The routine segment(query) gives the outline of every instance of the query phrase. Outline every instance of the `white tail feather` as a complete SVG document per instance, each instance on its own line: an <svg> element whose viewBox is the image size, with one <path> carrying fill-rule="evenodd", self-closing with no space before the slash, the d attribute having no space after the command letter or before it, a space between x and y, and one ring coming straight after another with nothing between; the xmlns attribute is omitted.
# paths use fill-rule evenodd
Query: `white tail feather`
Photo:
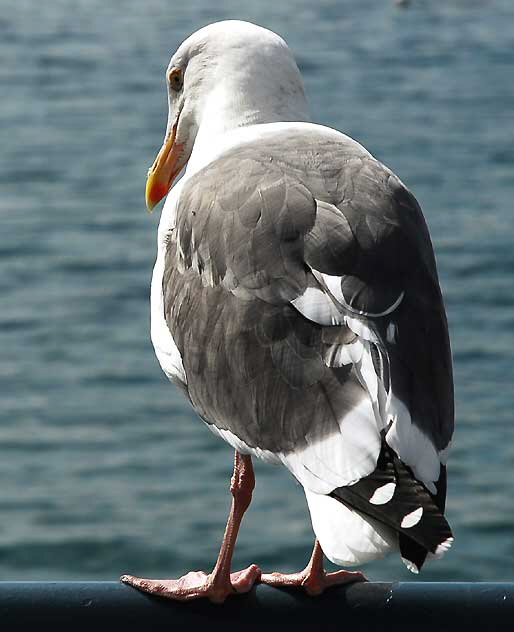
<svg viewBox="0 0 514 632"><path fill-rule="evenodd" d="M390 551L398 549L397 536L394 530L383 525L350 509L337 500L329 496L313 493L306 489L305 492L311 516L314 531L323 551L330 561L341 566L348 566L359 565L374 559L380 558Z"/></svg>

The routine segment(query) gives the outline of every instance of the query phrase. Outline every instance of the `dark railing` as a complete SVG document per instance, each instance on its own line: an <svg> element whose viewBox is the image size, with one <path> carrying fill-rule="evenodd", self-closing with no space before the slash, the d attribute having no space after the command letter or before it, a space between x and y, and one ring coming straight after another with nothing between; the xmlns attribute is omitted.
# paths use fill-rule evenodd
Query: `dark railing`
<svg viewBox="0 0 514 632"><path fill-rule="evenodd" d="M487 632L514 632L514 583L361 583L333 589L316 598L309 598L299 590L271 588L261 585L248 594L231 597L222 605L213 605L203 600L181 603L148 596L118 582L0 582L0 630L68 630L136 630L197 631L212 632L217 630L245 632L249 630L290 630L299 631L338 630L346 632L401 632L406 631L455 632L460 630Z"/></svg>

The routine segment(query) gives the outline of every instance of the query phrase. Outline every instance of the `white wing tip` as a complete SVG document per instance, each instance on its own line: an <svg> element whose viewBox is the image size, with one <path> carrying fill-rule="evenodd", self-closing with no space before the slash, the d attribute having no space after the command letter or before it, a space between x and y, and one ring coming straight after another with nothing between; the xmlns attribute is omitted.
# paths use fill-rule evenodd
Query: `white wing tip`
<svg viewBox="0 0 514 632"><path fill-rule="evenodd" d="M427 559L441 559L446 552L450 549L453 543L454 539L453 537L449 537L437 546L435 553L428 552ZM415 574L419 574L419 568L411 561L403 557L401 557L403 563L404 563L408 570Z"/></svg>
<svg viewBox="0 0 514 632"><path fill-rule="evenodd" d="M428 559L441 559L444 555L451 547L455 538L450 537L437 546L436 551L433 553L429 552L427 558Z"/></svg>
<svg viewBox="0 0 514 632"><path fill-rule="evenodd" d="M435 558L441 558L451 547L453 543L454 539L453 537L450 537L438 545L434 554Z"/></svg>
<svg viewBox="0 0 514 632"><path fill-rule="evenodd" d="M411 561L403 557L402 556L402 561L405 565L409 571L415 574L419 574L419 568Z"/></svg>

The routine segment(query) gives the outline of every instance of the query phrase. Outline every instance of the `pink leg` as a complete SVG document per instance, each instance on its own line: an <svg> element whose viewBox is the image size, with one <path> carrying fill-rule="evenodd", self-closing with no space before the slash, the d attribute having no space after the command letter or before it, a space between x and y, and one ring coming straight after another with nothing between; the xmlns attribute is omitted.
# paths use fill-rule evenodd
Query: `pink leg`
<svg viewBox="0 0 514 632"><path fill-rule="evenodd" d="M143 579L128 575L123 575L120 580L141 590L159 596L183 601L201 597L206 597L215 603L221 603L231 594L248 592L259 578L261 573L260 569L254 564L246 569L231 574L230 570L232 557L239 528L244 514L250 504L255 483L253 468L250 456L241 454L236 451L234 461L234 469L230 487L232 498L231 510L228 518L224 536L216 564L212 572L208 575L202 571L193 571L176 580Z"/></svg>
<svg viewBox="0 0 514 632"><path fill-rule="evenodd" d="M353 572L342 570L329 573L325 572L323 564L323 552L317 539L314 546L310 561L304 570L297 573L289 574L283 574L275 572L261 575L260 582L266 584L277 587L286 586L302 586L310 596L320 595L327 588L331 586L360 581L367 581L364 575L360 572Z"/></svg>

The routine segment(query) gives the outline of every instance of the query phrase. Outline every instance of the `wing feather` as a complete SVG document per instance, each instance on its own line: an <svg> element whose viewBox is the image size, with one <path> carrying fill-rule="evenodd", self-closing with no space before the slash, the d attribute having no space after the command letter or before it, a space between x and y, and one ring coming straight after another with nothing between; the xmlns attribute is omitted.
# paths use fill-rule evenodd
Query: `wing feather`
<svg viewBox="0 0 514 632"><path fill-rule="evenodd" d="M165 319L182 357L190 399L201 417L232 443L262 454L275 454L311 492L326 493L351 485L375 473L383 439L432 496L440 473L440 459L453 433L453 390L447 326L431 242L418 203L393 174L353 142L305 144L305 139L288 138L286 142L250 143L202 169L185 183L177 208L175 229L169 236L163 285ZM373 508L373 520L387 509L387 503ZM320 171L319 155L335 168ZM298 168L299 156L312 156Z"/></svg>

